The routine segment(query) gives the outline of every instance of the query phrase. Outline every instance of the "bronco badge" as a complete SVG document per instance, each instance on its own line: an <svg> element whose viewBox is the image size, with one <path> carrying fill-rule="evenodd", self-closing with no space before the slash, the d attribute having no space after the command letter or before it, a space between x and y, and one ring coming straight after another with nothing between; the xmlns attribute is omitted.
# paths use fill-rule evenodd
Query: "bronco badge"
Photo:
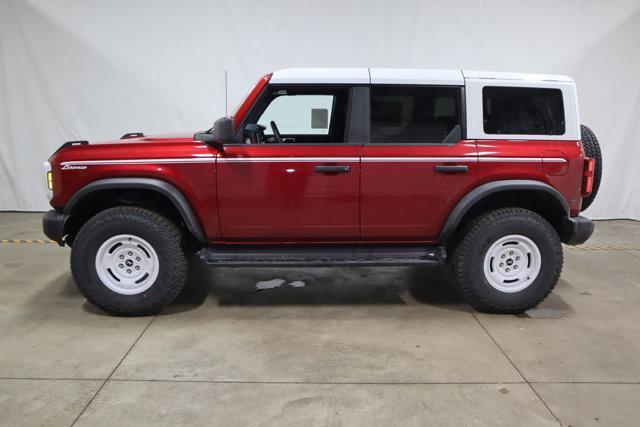
<svg viewBox="0 0 640 427"><path fill-rule="evenodd" d="M83 165L76 165L64 164L61 170L72 170L76 169L82 170L87 168L87 166Z"/></svg>

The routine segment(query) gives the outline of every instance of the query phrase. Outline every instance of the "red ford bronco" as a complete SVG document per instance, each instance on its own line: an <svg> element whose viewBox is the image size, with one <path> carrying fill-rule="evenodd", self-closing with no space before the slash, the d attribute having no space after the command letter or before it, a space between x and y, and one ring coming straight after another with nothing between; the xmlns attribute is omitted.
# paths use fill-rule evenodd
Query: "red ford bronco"
<svg viewBox="0 0 640 427"><path fill-rule="evenodd" d="M71 269L78 288L95 306L115 315L143 315L156 313L173 300L186 281L188 256L196 253L204 263L226 266L399 266L452 264L458 293L475 309L498 313L518 313L537 305L554 289L563 265L562 243L573 245L585 242L593 232L593 222L578 214L592 202L599 187L602 163L598 142L589 128L580 125L575 84L566 76L436 70L346 68L342 69L286 69L263 76L232 117L220 118L209 130L186 135L152 136L132 132L117 140L98 143L71 141L63 144L46 163L51 209L43 219L44 232L51 240L71 246Z"/></svg>

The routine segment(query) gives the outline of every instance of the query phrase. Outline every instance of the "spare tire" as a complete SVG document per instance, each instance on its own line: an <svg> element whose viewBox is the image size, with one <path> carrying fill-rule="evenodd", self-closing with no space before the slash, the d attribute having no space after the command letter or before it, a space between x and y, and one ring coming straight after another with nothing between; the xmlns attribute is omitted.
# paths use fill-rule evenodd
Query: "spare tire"
<svg viewBox="0 0 640 427"><path fill-rule="evenodd" d="M580 125L581 133L581 137L586 157L594 158L595 162L594 177L593 189L590 195L582 199L582 203L581 210L586 210L592 203L596 196L600 185L602 172L602 156L598 140L592 130L588 127L584 125Z"/></svg>

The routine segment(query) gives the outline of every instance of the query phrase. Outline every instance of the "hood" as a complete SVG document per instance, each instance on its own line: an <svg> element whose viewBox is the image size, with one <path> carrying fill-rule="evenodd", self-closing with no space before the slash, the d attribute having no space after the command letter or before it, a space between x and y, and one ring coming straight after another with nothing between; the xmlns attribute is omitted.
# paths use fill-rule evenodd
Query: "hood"
<svg viewBox="0 0 640 427"><path fill-rule="evenodd" d="M183 157L200 156L204 155L211 156L215 150L195 139L193 133L179 133L179 134L140 136L131 136L125 135L120 139L95 142L79 141L70 141L62 145L49 159L50 165L55 165L65 161L119 159L146 158Z"/></svg>
<svg viewBox="0 0 640 427"><path fill-rule="evenodd" d="M91 145L108 144L135 143L174 143L193 142L195 132L189 133L178 133L172 134L150 135L146 135L139 133L130 133L123 135L120 139L92 142Z"/></svg>

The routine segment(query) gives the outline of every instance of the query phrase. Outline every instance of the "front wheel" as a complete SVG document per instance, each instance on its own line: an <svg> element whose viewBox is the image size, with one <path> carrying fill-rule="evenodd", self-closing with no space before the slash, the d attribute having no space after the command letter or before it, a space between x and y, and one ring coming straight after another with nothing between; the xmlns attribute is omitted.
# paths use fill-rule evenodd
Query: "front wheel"
<svg viewBox="0 0 640 427"><path fill-rule="evenodd" d="M123 316L135 316L155 314L174 299L185 282L187 270L187 260L183 248L183 234L175 224L166 218L148 209L132 207L118 207L108 209L96 215L87 221L80 230L75 239L71 254L71 269L77 286L88 300L99 308L111 314Z"/></svg>
<svg viewBox="0 0 640 427"><path fill-rule="evenodd" d="M555 230L546 220L534 212L519 208L506 208L485 213L474 220L466 229L453 254L453 264L456 282L455 286L462 297L476 310L494 313L519 313L536 306L550 294L559 279L563 262L562 246Z"/></svg>

